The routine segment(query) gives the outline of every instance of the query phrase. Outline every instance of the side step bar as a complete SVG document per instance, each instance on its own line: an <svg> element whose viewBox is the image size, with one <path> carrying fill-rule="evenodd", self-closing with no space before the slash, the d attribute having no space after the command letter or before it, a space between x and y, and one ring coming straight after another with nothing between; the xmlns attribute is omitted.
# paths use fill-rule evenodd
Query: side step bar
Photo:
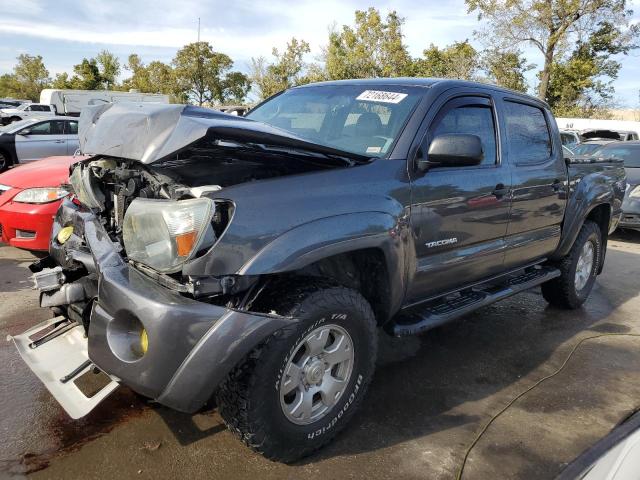
<svg viewBox="0 0 640 480"><path fill-rule="evenodd" d="M387 328L392 335L400 337L418 334L456 319L477 309L537 286L561 275L560 271L556 268L537 266L529 268L518 274L502 278L500 283L492 282L459 292L433 301L407 312L401 312Z"/></svg>

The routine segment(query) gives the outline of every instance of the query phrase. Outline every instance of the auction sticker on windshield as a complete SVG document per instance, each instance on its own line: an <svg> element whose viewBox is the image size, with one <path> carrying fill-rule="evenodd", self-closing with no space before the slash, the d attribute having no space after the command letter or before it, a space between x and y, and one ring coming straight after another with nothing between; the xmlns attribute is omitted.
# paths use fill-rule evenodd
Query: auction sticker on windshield
<svg viewBox="0 0 640 480"><path fill-rule="evenodd" d="M403 93L383 91L365 90L355 100L370 101L386 103L391 103L395 104L400 103L403 99L407 97L407 94Z"/></svg>

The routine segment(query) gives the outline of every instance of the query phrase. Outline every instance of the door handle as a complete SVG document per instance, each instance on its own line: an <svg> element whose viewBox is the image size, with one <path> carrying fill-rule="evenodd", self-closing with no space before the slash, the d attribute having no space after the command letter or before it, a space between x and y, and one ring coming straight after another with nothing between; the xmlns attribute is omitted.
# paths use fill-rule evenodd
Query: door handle
<svg viewBox="0 0 640 480"><path fill-rule="evenodd" d="M55 143L65 143L65 140L55 140Z"/></svg>
<svg viewBox="0 0 640 480"><path fill-rule="evenodd" d="M496 186L492 192L492 196L493 195L498 198L501 198L508 194L509 190L504 184L501 183L497 185Z"/></svg>

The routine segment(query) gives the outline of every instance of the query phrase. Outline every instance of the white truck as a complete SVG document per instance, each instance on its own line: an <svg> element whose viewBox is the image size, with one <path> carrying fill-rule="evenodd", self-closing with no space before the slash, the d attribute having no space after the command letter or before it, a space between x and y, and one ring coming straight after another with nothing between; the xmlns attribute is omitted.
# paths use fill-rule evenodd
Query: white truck
<svg viewBox="0 0 640 480"><path fill-rule="evenodd" d="M160 94L142 93L135 91L126 92L122 91L98 90L76 90L54 89L45 89L41 91L40 100L40 104L45 104L54 106L58 115L78 116L83 107L90 105L94 105L104 103L133 102L170 103L170 99L168 95Z"/></svg>
<svg viewBox="0 0 640 480"><path fill-rule="evenodd" d="M50 117L56 115L56 111L54 107L48 104L24 103L24 104L11 108L6 108L0 109L0 124L5 125L21 120L32 118Z"/></svg>

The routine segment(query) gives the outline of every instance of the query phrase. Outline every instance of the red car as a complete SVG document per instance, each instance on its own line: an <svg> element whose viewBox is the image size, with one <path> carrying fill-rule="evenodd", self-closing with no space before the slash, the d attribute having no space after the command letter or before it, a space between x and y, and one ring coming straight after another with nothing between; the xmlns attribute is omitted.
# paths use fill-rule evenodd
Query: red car
<svg viewBox="0 0 640 480"><path fill-rule="evenodd" d="M61 200L70 193L60 186L69 182L69 166L87 157L76 157L63 156L52 157L22 165L0 174L0 238L2 242L20 248L39 251L44 251L48 250L53 219L58 209Z"/></svg>

